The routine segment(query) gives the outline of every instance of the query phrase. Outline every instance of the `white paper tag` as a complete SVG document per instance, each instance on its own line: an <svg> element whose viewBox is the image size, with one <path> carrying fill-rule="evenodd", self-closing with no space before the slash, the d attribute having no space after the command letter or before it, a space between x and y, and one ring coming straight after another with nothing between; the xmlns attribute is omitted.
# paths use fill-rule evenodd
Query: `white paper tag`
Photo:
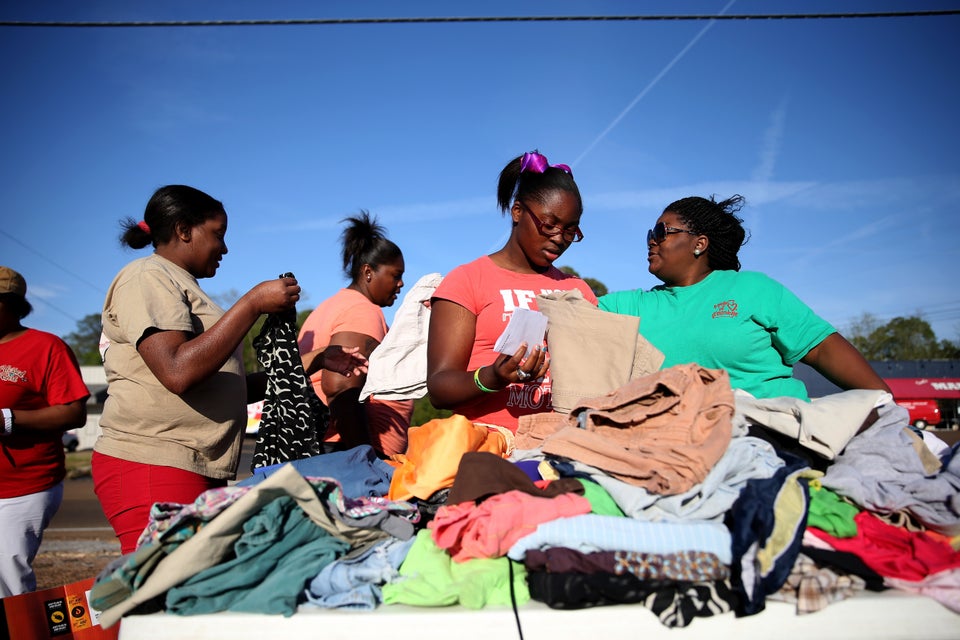
<svg viewBox="0 0 960 640"><path fill-rule="evenodd" d="M517 307L513 312L511 317L506 327L495 343L495 351L505 354L512 355L520 348L521 344L526 343L528 347L525 357L530 355L531 351L538 346L542 345L548 325L548 317L541 312Z"/></svg>

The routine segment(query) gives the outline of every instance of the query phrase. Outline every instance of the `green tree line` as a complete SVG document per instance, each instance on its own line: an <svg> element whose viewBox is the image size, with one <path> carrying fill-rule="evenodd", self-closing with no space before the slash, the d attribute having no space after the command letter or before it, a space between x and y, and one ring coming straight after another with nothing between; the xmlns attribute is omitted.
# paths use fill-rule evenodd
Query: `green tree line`
<svg viewBox="0 0 960 640"><path fill-rule="evenodd" d="M853 323L847 337L866 359L872 361L920 360L929 359L953 359L960 358L960 345L948 340L938 340L929 323L920 316L896 317L883 324L873 314L865 313Z"/></svg>

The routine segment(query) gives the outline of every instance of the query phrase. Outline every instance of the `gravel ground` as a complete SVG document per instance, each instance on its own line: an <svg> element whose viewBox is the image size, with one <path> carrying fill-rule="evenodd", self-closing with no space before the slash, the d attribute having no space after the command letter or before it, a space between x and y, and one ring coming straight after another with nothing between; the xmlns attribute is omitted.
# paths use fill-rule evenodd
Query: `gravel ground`
<svg viewBox="0 0 960 640"><path fill-rule="evenodd" d="M37 581L37 591L62 585L96 576L108 563L121 556L119 542L108 542L93 540L44 540L43 549L36 557L33 565Z"/></svg>

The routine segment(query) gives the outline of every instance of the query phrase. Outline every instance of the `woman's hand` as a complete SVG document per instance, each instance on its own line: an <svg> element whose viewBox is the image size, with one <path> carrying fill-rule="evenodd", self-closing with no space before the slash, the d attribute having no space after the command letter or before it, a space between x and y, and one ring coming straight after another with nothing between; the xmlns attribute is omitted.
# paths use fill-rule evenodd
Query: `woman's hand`
<svg viewBox="0 0 960 640"><path fill-rule="evenodd" d="M339 345L330 345L321 351L321 367L327 370L348 377L365 375L368 371L368 360L360 351L360 347L346 347Z"/></svg>
<svg viewBox="0 0 960 640"><path fill-rule="evenodd" d="M549 360L546 352L540 344L534 348L530 355L526 357L527 344L523 343L513 355L502 354L490 367L496 379L503 383L495 386L501 388L514 383L524 384L538 380L545 375L549 367Z"/></svg>
<svg viewBox="0 0 960 640"><path fill-rule="evenodd" d="M294 277L284 277L263 282L255 286L244 296L253 307L258 315L265 314L278 313L293 308L300 299L301 288Z"/></svg>

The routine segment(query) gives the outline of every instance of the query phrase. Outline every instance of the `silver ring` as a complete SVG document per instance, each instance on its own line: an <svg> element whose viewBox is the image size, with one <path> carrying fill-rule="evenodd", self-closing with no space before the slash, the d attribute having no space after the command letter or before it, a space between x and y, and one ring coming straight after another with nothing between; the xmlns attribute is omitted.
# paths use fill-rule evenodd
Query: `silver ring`
<svg viewBox="0 0 960 640"><path fill-rule="evenodd" d="M517 370L517 374L518 378L520 381L524 381L530 378L531 374L526 372L519 368Z"/></svg>

